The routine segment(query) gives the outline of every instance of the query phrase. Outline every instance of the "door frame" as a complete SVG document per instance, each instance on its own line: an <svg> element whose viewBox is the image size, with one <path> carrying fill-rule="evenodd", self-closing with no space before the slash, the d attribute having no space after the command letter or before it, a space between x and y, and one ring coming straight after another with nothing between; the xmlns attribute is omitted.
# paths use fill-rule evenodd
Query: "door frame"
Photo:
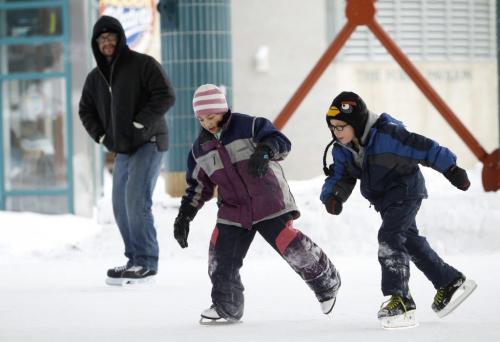
<svg viewBox="0 0 500 342"><path fill-rule="evenodd" d="M72 129L73 125L72 114L71 84L70 45L69 4L67 0L36 1L0 3L0 10L27 9L56 7L60 7L62 11L62 34L55 36L6 37L4 38L0 37L0 48L9 45L33 45L43 43L49 43L58 42L62 43L63 49L63 72L30 72L0 73L0 89L3 89L3 85L4 81L16 80L27 80L57 78L63 78L65 83L65 105L63 133L64 139L64 147L66 158L66 186L46 189L39 189L5 190L4 142L2 137L0 144L0 210L5 210L6 201L8 197L25 196L58 196L65 195L67 198L67 204L68 212L74 214L74 188L73 165L73 134ZM3 138L3 98L4 94L0 90L0 130Z"/></svg>

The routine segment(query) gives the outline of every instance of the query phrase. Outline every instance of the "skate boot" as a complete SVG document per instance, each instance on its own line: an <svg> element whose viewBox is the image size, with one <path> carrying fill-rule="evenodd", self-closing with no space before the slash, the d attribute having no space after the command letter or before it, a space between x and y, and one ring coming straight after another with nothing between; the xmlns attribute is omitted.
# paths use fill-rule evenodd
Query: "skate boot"
<svg viewBox="0 0 500 342"><path fill-rule="evenodd" d="M393 295L387 302L383 303L378 313L378 317L384 329L392 329L409 328L419 326L415 316L416 306L411 296L405 297Z"/></svg>
<svg viewBox="0 0 500 342"><path fill-rule="evenodd" d="M241 322L241 321L234 319L229 318L227 319L222 317L217 311L216 307L213 303L209 308L206 309L201 313L201 317L199 323L202 325L220 325L237 323Z"/></svg>
<svg viewBox="0 0 500 342"><path fill-rule="evenodd" d="M125 285L136 284L152 283L157 273L158 272L141 266L132 266L126 270L122 273L122 277L125 281Z"/></svg>
<svg viewBox="0 0 500 342"><path fill-rule="evenodd" d="M439 289L438 290L434 298L434 302L432 304L432 308L437 314L441 319L450 313L464 301L475 289L478 285L472 280L466 279L464 275L460 273L460 276L453 280L446 286Z"/></svg>
<svg viewBox="0 0 500 342"><path fill-rule="evenodd" d="M106 284L114 286L119 286L150 283L154 280L153 279L157 272L146 268L141 266L134 266L127 268L126 266L123 266L108 270L108 276L106 280Z"/></svg>
<svg viewBox="0 0 500 342"><path fill-rule="evenodd" d="M338 291L341 285L341 281L340 277L338 273L336 273L336 276L338 280L335 286L332 291L334 291L329 295L333 297L331 298L320 302L321 309L324 314L327 315L331 314L335 305L336 301L336 297L338 293Z"/></svg>
<svg viewBox="0 0 500 342"><path fill-rule="evenodd" d="M107 274L106 283L107 285L116 286L121 286L122 284L122 276L123 272L127 269L126 265L122 266L119 266L114 268L108 269Z"/></svg>

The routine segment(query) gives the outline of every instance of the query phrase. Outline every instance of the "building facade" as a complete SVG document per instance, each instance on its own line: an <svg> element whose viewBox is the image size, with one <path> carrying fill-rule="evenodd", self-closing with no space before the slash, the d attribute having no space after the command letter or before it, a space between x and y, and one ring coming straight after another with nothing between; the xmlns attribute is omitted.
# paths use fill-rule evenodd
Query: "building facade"
<svg viewBox="0 0 500 342"><path fill-rule="evenodd" d="M78 103L86 75L95 64L90 47L91 29L100 12L120 16L138 49L144 43L137 34L145 20L160 14L156 12L144 12L144 8L155 9L157 0L0 0L0 210L31 211L46 213L73 213L90 216L102 190L104 151L87 136L78 117ZM190 80L189 87L175 89L188 100L198 83L212 82L227 84L234 111L267 117L274 120L344 23L345 0L274 0L270 1L254 0L167 0L165 6L188 19L181 21L190 25L178 30L172 25L181 22L161 17L167 25L162 34L162 58L150 51L167 69L178 84ZM464 124L488 152L498 147L498 122L495 11L495 0L377 0L377 21L397 43ZM433 138L456 152L461 165L469 169L478 162L468 148L366 28L358 27L339 55L330 65L284 128L293 145L292 151L283 164L290 179L305 179L322 175L322 150L332 137L325 126L325 113L334 96L342 90L359 92L373 112L388 112L406 123L409 129ZM194 66L202 56L178 59L172 49L182 47L175 41L187 33L197 36L199 23L218 24L217 16L194 21L197 9L223 5L224 30L205 29L215 34L224 34L224 63L230 66L223 77L209 77L211 70L197 75ZM172 137L195 136L198 128L191 122L186 132L177 129L174 118L177 112L189 117L190 105L173 108L169 120ZM181 160L170 168L175 172L182 173ZM142 19L127 21L133 13L139 14ZM200 51L200 43L192 46L192 51Z"/></svg>
<svg viewBox="0 0 500 342"><path fill-rule="evenodd" d="M495 14L495 0L376 0L376 19L402 49L462 122L489 153L498 147L498 122ZM232 0L233 91L234 110L264 116L272 120L277 116L320 57L345 22L345 0L313 0L306 3L299 0L275 0L271 2L255 0ZM388 112L403 121L410 130L431 137L456 152L460 164L467 168L475 167L478 160L366 27L357 27L350 39L324 73L283 129L292 142L292 150L283 164L290 179L306 179L322 175L322 149L332 138L325 125L325 114L334 96L344 89L359 93L373 112Z"/></svg>
<svg viewBox="0 0 500 342"><path fill-rule="evenodd" d="M1 0L0 5L0 103L0 210L33 211L43 213L77 213L90 216L99 186L99 153L84 135L75 116L82 79L79 70L87 70L89 62L84 44L88 39L90 13L96 10L87 2L61 0L15 1Z"/></svg>

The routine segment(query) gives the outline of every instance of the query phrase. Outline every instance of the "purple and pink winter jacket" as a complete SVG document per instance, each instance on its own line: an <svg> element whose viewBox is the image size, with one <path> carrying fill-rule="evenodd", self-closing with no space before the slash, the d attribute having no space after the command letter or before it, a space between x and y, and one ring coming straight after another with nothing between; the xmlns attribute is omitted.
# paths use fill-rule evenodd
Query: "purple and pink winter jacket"
<svg viewBox="0 0 500 342"><path fill-rule="evenodd" d="M186 176L188 186L182 200L182 206L189 205L197 209L201 208L205 202L211 199L217 186L218 201L218 212L217 223L232 225L249 229L253 224L291 212L293 218L298 218L300 214L285 178L283 170L278 162L286 157L291 148L291 144L287 137L277 130L269 120L261 117L255 117L244 114L227 112L228 117L222 127L221 134L219 140L206 130L202 131L194 143L188 157ZM248 161L258 145L265 145L271 150L271 156L267 173L261 178L255 178L248 174Z"/></svg>

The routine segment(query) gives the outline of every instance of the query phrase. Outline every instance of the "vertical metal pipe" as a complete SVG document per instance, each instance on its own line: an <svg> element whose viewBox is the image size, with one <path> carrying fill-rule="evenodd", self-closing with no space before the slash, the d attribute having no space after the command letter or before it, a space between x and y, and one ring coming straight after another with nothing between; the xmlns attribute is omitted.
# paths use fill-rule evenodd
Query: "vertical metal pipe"
<svg viewBox="0 0 500 342"><path fill-rule="evenodd" d="M497 63L497 79L498 85L497 89L498 93L497 104L498 124L499 140L499 147L500 145L500 1L498 0L496 2L496 41Z"/></svg>
<svg viewBox="0 0 500 342"><path fill-rule="evenodd" d="M4 144L3 139L4 135L3 126L3 120L4 120L2 111L3 107L2 98L6 92L3 91L3 83L0 78L0 136L2 140L0 142L0 210L5 210L5 202L4 204L5 199L4 195L5 191L4 167ZM0 49L0 53L4 53L3 49Z"/></svg>
<svg viewBox="0 0 500 342"><path fill-rule="evenodd" d="M64 61L65 87L66 104L64 121L65 123L65 149L64 149L66 157L66 178L67 182L66 186L67 190L68 208L68 212L73 214L75 213L74 196L74 190L75 186L74 182L73 157L74 152L73 149L73 131L72 108L72 99L71 88L72 84L70 58L70 52L71 44L70 40L71 34L69 21L70 13L68 0L65 0L62 5L63 13L63 28L64 42L63 44L64 48L63 55Z"/></svg>

